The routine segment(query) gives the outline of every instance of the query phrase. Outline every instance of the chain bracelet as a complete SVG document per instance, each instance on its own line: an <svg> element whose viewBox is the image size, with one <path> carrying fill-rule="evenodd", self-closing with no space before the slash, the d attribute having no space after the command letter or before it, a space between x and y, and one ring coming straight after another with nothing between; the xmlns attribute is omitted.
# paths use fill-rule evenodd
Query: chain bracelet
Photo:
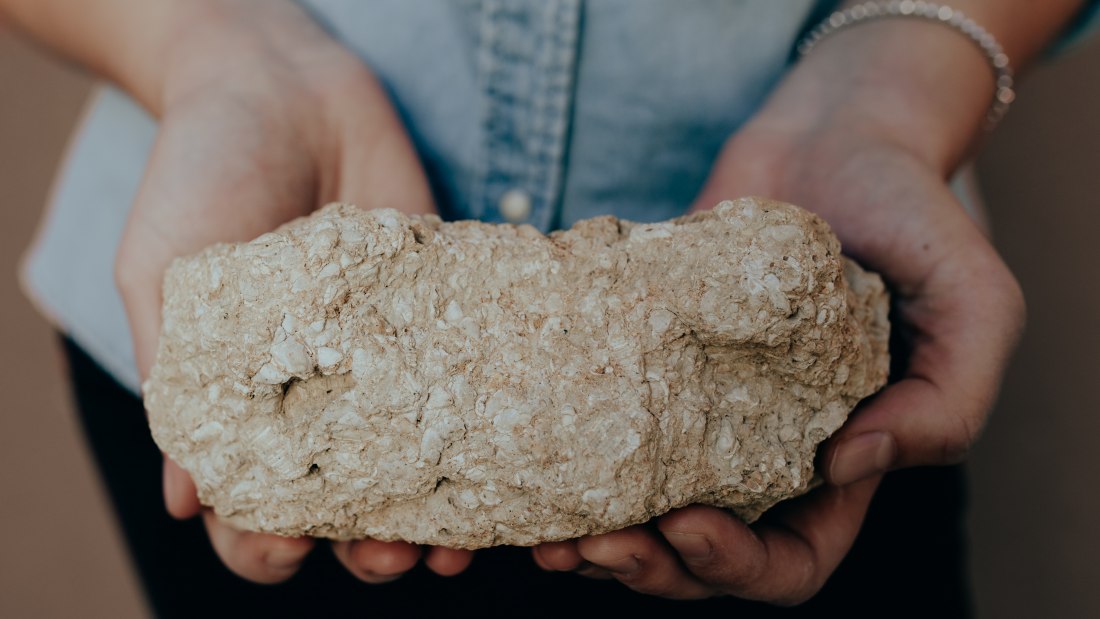
<svg viewBox="0 0 1100 619"><path fill-rule="evenodd" d="M1013 71L1008 57L993 35L960 11L939 3L914 0L869 1L833 13L814 28L796 46L800 56L805 56L824 38L842 29L861 23L884 18L914 18L932 21L952 28L966 36L978 45L987 58L994 73L995 85L995 94L986 115L986 128L991 129L1002 119L1015 97Z"/></svg>

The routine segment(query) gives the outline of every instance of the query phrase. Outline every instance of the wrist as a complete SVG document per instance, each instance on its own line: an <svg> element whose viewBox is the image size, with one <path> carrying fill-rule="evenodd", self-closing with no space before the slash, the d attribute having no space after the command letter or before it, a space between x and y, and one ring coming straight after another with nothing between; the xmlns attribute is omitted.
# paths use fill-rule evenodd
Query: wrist
<svg viewBox="0 0 1100 619"><path fill-rule="evenodd" d="M293 90L305 93L309 84L331 77L332 72L350 68L363 70L351 54L322 31L303 10L288 0L189 0L175 3L171 26L156 57L156 79L147 80L145 103L156 116L193 95L211 88L246 88L259 85L278 86L287 94Z"/></svg>
<svg viewBox="0 0 1100 619"><path fill-rule="evenodd" d="M983 53L970 39L947 27L930 22L886 19L850 27L822 40L812 52L802 59L754 120L754 124L782 129L794 135L849 133L871 141L892 142L946 176L965 157L979 135L995 89L993 74Z"/></svg>
<svg viewBox="0 0 1100 619"><path fill-rule="evenodd" d="M878 133L881 138L891 140L945 175L950 174L976 143L998 93L992 57L968 33L931 20L886 17L844 27L819 40L812 52L802 59L760 116L772 116L778 124L793 124L793 132L834 127ZM1023 7L999 0L950 0L942 5L967 16L994 37L1016 69L1026 64L1081 6L1081 0L1054 0L1039 7ZM840 9L862 4L864 0L845 0Z"/></svg>

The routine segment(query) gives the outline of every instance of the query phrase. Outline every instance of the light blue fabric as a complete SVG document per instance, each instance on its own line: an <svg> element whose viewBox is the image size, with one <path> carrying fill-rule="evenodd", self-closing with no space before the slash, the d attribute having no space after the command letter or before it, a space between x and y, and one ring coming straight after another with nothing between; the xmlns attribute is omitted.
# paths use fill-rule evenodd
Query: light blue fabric
<svg viewBox="0 0 1100 619"><path fill-rule="evenodd" d="M419 151L444 217L503 221L498 204L506 190L520 189L532 198L529 222L545 231L595 214L610 213L637 220L659 220L679 214L691 204L723 140L751 115L783 71L795 39L816 4L813 0L680 0L545 0L302 0L315 19L364 59L386 86ZM138 381L125 314L112 277L114 253L156 132L155 124L121 92L106 88L93 104L63 168L49 218L25 271L26 286L41 308L124 385L137 392Z"/></svg>
<svg viewBox="0 0 1100 619"><path fill-rule="evenodd" d="M798 36L837 5L834 0L300 0L318 21L364 60L382 80L413 139L430 178L441 213L446 217L503 221L498 204L508 190L524 191L533 207L527 221L545 231L568 226L578 219L608 213L634 220L659 220L678 215L693 202L722 143L752 115L787 68ZM49 217L24 271L25 286L42 310L125 386L137 392L138 381L127 322L112 274L115 251L155 136L156 124L124 95L108 87L95 100L64 165Z"/></svg>
<svg viewBox="0 0 1100 619"><path fill-rule="evenodd" d="M1100 29L1100 0L1087 0L1079 13L1062 34L1047 50L1046 55L1048 59L1056 57L1071 51Z"/></svg>
<svg viewBox="0 0 1100 619"><path fill-rule="evenodd" d="M529 222L544 230L606 212L637 220L660 220L684 211L698 190L722 142L757 108L787 64L795 40L817 3L810 0L683 0L675 3L664 0L495 0L436 3L403 1L305 0L316 19L363 57L388 87L433 180L439 206L445 217L504 221L496 207L505 191L518 188L531 195L534 208Z"/></svg>
<svg viewBox="0 0 1100 619"><path fill-rule="evenodd" d="M60 173L55 193L37 242L24 266L24 287L40 309L121 383L136 392L139 384L128 323L113 277L113 265L117 246L156 134L156 124L127 96L112 88L103 88L93 99Z"/></svg>

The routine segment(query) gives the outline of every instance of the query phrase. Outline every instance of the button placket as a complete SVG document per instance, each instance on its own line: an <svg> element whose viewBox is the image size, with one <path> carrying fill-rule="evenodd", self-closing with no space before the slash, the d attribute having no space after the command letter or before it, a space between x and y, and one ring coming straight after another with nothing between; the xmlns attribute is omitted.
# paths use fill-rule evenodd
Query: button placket
<svg viewBox="0 0 1100 619"><path fill-rule="evenodd" d="M555 220L563 181L579 39L581 0L555 0L533 3L517 0L488 0L483 4L478 61L483 103L482 126L484 143L471 203L476 215L485 220L532 224L545 231Z"/></svg>

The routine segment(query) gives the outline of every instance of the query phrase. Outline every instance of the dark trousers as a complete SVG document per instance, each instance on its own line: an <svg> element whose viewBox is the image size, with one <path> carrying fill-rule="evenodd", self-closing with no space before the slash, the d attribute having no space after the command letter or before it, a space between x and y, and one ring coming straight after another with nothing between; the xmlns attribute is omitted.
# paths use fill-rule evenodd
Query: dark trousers
<svg viewBox="0 0 1100 619"><path fill-rule="evenodd" d="M298 575L280 585L256 585L236 577L218 562L198 518L179 523L166 515L161 498L161 456L149 433L141 401L113 380L78 347L66 339L64 344L82 425L107 488L149 602L158 617L297 617L334 616L414 617L427 616L605 616L704 615L740 617L844 617L954 617L970 615L965 559L963 475L959 468L911 469L886 476L853 549L820 593L805 605L784 609L728 598L689 602L669 601L636 594L614 581L589 580L570 573L545 573L533 563L528 548L497 547L478 552L471 567L458 577L442 578L419 566L393 584L365 585L344 571L323 543L309 556Z"/></svg>

